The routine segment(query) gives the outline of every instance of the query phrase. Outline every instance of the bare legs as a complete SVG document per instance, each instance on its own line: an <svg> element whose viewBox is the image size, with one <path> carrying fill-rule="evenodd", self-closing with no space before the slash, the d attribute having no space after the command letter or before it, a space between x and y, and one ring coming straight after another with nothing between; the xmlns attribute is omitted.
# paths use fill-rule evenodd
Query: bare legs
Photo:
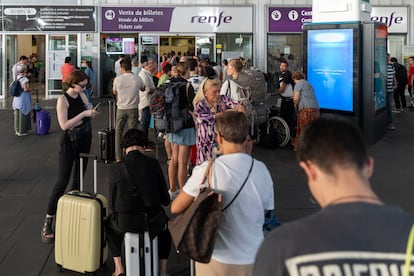
<svg viewBox="0 0 414 276"><path fill-rule="evenodd" d="M172 150L171 162L168 168L169 181L170 185L170 190L173 192L177 190L177 188L182 189L187 179L188 175L188 170L187 166L191 149L191 146L186 146L175 144L171 144ZM176 184L178 180L178 185Z"/></svg>

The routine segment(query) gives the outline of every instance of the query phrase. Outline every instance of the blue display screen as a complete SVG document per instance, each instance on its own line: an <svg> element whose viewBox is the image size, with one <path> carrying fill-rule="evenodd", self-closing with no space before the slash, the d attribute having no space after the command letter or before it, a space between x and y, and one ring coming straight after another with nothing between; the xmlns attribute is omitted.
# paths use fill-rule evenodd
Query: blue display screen
<svg viewBox="0 0 414 276"><path fill-rule="evenodd" d="M307 73L308 81L313 85L318 102L321 109L325 109L349 112L354 112L354 80L353 76L354 60L354 38L353 29L324 29L320 30L308 30L307 43L308 43L307 52Z"/></svg>

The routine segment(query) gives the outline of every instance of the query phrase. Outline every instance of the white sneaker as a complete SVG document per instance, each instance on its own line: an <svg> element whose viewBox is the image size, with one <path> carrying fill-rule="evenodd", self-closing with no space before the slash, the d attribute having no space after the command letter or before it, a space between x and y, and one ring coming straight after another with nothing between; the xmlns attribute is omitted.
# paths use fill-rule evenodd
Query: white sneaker
<svg viewBox="0 0 414 276"><path fill-rule="evenodd" d="M177 190L173 192L170 190L168 190L168 191L171 201L175 199L178 195L180 191L178 188Z"/></svg>

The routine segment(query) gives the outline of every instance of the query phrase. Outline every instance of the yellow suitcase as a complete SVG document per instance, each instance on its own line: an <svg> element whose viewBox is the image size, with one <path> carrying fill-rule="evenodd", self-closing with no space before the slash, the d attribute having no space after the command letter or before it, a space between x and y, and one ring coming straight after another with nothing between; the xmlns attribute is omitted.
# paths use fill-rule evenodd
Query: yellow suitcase
<svg viewBox="0 0 414 276"><path fill-rule="evenodd" d="M81 174L81 182L80 187L81 191L72 191L64 195L59 199L57 208L55 234L55 261L58 265L60 270L66 269L82 273L92 273L96 271L105 263L108 253L107 243L105 235L104 224L104 220L107 214L107 200L102 194L96 194L97 188L96 182L97 176L97 157L94 155L94 194L92 195L83 191L83 175ZM82 156L89 158L89 155L81 155L81 172L83 167Z"/></svg>

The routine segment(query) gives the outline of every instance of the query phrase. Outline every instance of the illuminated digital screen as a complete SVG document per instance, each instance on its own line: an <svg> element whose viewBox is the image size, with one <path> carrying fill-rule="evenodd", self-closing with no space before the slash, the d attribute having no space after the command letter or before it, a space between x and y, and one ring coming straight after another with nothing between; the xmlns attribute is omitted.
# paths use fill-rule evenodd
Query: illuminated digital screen
<svg viewBox="0 0 414 276"><path fill-rule="evenodd" d="M354 112L354 32L352 28L347 29L330 29L308 30L307 39L307 73L308 81L313 85L320 108L348 112Z"/></svg>

